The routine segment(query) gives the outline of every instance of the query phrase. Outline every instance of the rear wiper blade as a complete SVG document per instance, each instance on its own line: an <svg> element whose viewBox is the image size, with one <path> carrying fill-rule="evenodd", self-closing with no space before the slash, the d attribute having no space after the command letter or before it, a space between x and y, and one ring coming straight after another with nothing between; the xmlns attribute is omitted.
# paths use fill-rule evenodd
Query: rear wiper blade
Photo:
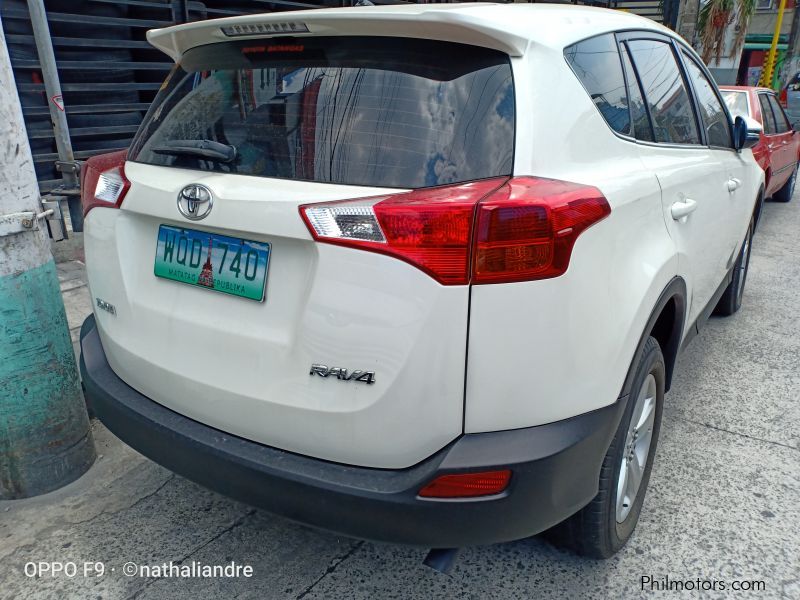
<svg viewBox="0 0 800 600"><path fill-rule="evenodd" d="M218 162L229 163L233 162L237 156L237 152L234 146L210 140L172 140L162 145L152 148L152 151L158 154L173 155L184 155L205 158Z"/></svg>

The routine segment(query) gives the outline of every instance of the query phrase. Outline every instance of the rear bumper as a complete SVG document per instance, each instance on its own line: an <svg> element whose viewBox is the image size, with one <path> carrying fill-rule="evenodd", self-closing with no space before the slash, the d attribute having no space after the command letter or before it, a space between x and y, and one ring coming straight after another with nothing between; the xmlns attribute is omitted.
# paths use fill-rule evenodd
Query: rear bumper
<svg viewBox="0 0 800 600"><path fill-rule="evenodd" d="M80 367L87 398L96 416L121 440L154 461L179 474L217 492L303 523L353 537L434 547L453 547L501 542L536 534L568 517L590 501L596 493L601 463L618 423L625 401L577 417L543 426L499 432L464 435L434 455L411 468L396 470L355 467L302 456L232 436L169 410L126 385L109 367L92 315L82 326ZM417 491L438 474L509 467L513 472L511 483L502 494L484 498L452 501L419 499Z"/></svg>

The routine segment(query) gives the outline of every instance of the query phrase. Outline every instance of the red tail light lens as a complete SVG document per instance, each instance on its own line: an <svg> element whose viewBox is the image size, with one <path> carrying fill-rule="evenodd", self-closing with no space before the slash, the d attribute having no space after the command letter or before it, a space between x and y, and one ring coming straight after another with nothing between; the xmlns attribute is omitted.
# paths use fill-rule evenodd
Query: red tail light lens
<svg viewBox="0 0 800 600"><path fill-rule="evenodd" d="M555 277L566 272L575 241L581 232L610 213L610 207L600 191L593 187L555 180L531 177L492 179L445 187L420 189L407 193L356 200L306 205L300 207L300 212L315 240L383 253L410 262L444 285L453 285L516 282Z"/></svg>
<svg viewBox="0 0 800 600"><path fill-rule="evenodd" d="M509 483L511 476L511 470L498 470L482 472L441 475L422 488L419 493L419 497L432 498L454 498L477 497L498 494L505 490Z"/></svg>
<svg viewBox="0 0 800 600"><path fill-rule="evenodd" d="M128 150L122 150L116 152L94 156L87 160L83 167L81 177L81 201L84 217L93 207L100 206L114 208L119 208L130 186L129 180L124 175L124 165Z"/></svg>
<svg viewBox="0 0 800 600"><path fill-rule="evenodd" d="M789 88L783 88L780 93L779 96L779 103L783 108L787 108L788 100L788 94L787 89Z"/></svg>
<svg viewBox="0 0 800 600"><path fill-rule="evenodd" d="M519 177L512 180L480 203L478 211L472 284L500 283L557 277L567 270L575 241L581 232L610 213L610 207L601 192L595 188L556 180L528 177Z"/></svg>

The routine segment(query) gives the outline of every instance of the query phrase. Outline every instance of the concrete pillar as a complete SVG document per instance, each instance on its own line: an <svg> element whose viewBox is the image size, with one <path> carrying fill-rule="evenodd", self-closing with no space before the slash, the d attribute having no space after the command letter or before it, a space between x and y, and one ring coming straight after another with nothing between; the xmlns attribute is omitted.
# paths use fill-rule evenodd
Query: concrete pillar
<svg viewBox="0 0 800 600"><path fill-rule="evenodd" d="M81 476L94 463L95 451L79 381L62 298L45 225L34 216L41 211L36 177L4 34L0 22L0 500L35 496L58 488Z"/></svg>
<svg viewBox="0 0 800 600"><path fill-rule="evenodd" d="M696 49L698 49L696 36L697 22L699 15L700 4L699 0L680 0L676 31L680 35Z"/></svg>

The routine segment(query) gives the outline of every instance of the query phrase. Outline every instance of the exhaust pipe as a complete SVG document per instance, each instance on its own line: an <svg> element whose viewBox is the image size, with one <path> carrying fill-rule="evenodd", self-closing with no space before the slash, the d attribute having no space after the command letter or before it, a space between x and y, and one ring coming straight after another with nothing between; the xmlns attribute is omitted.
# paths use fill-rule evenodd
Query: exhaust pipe
<svg viewBox="0 0 800 600"><path fill-rule="evenodd" d="M446 575L449 575L457 559L460 549L458 548L432 548L428 553L423 562L424 565Z"/></svg>

